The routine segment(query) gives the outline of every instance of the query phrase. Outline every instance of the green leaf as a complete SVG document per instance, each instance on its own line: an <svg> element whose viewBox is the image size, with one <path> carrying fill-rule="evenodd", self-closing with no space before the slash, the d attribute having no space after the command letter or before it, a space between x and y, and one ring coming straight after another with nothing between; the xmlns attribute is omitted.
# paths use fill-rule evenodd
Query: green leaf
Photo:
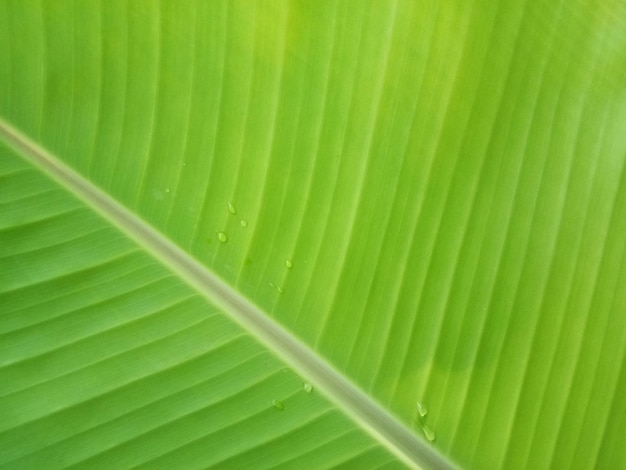
<svg viewBox="0 0 626 470"><path fill-rule="evenodd" d="M626 430L626 166L626 8L618 1L511 0L282 1L0 1L0 138L7 147L0 148L0 466L4 468L208 468L391 468L407 466L485 468L620 468L626 466L626 452L619 443Z"/></svg>

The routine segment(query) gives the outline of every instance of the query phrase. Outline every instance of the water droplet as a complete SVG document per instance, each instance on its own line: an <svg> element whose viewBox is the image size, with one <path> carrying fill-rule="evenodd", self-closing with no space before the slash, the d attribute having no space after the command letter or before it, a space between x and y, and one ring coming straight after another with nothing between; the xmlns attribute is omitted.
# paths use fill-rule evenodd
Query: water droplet
<svg viewBox="0 0 626 470"><path fill-rule="evenodd" d="M283 403L279 400L273 400L272 403L273 407L280 411L284 410L284 406Z"/></svg>
<svg viewBox="0 0 626 470"><path fill-rule="evenodd" d="M428 441L433 442L436 438L435 432L425 424L421 426L425 437Z"/></svg>
<svg viewBox="0 0 626 470"><path fill-rule="evenodd" d="M165 188L165 192L168 193L170 192L170 188Z"/></svg>
<svg viewBox="0 0 626 470"><path fill-rule="evenodd" d="M303 386L304 391L308 394L310 394L313 390L313 386L309 383L304 383Z"/></svg>
<svg viewBox="0 0 626 470"><path fill-rule="evenodd" d="M233 215L237 213L237 212L236 208L232 202L228 202L228 211Z"/></svg>
<svg viewBox="0 0 626 470"><path fill-rule="evenodd" d="M417 407L418 413L420 417L424 417L427 415L428 411L427 407L422 403L421 402L417 402Z"/></svg>
<svg viewBox="0 0 626 470"><path fill-rule="evenodd" d="M240 225L245 228L246 226L247 228L248 222L246 220L242 219L240 222Z"/></svg>
<svg viewBox="0 0 626 470"><path fill-rule="evenodd" d="M217 237L220 242L225 243L228 241L228 238L225 232L217 232Z"/></svg>
<svg viewBox="0 0 626 470"><path fill-rule="evenodd" d="M281 287L277 285L272 282L269 282L269 286L277 290L278 293L280 294L284 293L284 291Z"/></svg>
<svg viewBox="0 0 626 470"><path fill-rule="evenodd" d="M290 259L286 259L285 262L285 266L289 269L291 269L293 267L293 263Z"/></svg>

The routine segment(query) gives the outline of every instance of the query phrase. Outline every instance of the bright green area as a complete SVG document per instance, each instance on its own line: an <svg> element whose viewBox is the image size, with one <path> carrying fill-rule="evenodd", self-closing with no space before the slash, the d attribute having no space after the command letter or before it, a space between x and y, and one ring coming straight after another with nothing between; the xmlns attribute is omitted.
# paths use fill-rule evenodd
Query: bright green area
<svg viewBox="0 0 626 470"><path fill-rule="evenodd" d="M436 435L433 446L466 468L626 468L626 449L619 444L626 433L626 91L626 5L618 0L376 0L92 1L0 0L0 116L84 175L254 301L418 433L423 420ZM3 224L21 231L34 219L55 217L59 229L15 236L3 229L0 290L11 292L12 303L39 299L16 288L34 288L43 275L56 285L57 300L22 315L3 296L0 311L12 329L31 328L10 341L28 358L49 351L40 336L61 345L76 342L74 328L57 329L50 337L40 317L79 308L84 288L72 293L77 280L65 280L63 266L89 270L115 251L133 249L81 206L82 214L54 206L55 200L43 197L50 207L24 199L27 209L2 209ZM17 399L7 411L26 417L53 416L58 403L37 392L34 384L47 384L79 358L61 355L59 360L30 367L28 360L0 370L10 387L29 387L30 401ZM219 314L201 322L161 286L150 287L144 297L116 310L121 322L136 321L138 306L155 312L171 308L177 322L153 319L156 334L203 336L206 321L226 322ZM103 292L94 297L118 302L133 290L167 276L139 251L137 260L122 258L92 271ZM28 183L17 173L1 183L2 201L19 201ZM92 307L79 328L110 328L100 322L109 316ZM99 364L111 355L95 335L89 347ZM62 422L29 430L45 444ZM95 368L81 377L93 388L108 377ZM134 374L148 374L151 366L118 359ZM331 457L342 446L321 445L311 458ZM109 430L108 439L132 442L126 432ZM195 423L185 423L175 435L192 436ZM264 438L264 432L250 425L249 440ZM193 294L171 278L172 290ZM149 263L149 281L136 264ZM67 388L55 388L64 400L72 397ZM420 420L417 400L429 408ZM3 348L0 364L14 360ZM171 382L185 388L183 373ZM228 419L252 419L252 411ZM150 341L137 333L127 341Z"/></svg>

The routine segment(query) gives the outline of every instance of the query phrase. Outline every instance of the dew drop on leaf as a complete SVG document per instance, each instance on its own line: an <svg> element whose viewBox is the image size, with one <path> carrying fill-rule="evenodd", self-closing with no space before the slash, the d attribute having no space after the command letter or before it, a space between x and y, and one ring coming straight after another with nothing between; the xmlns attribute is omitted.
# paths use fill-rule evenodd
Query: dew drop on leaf
<svg viewBox="0 0 626 470"><path fill-rule="evenodd" d="M284 410L284 406L283 404L280 400L276 400L276 399L272 401L273 407L280 411Z"/></svg>
<svg viewBox="0 0 626 470"><path fill-rule="evenodd" d="M306 393L309 394L313 391L313 386L309 383L308 382L303 384L303 388Z"/></svg>
<svg viewBox="0 0 626 470"><path fill-rule="evenodd" d="M240 222L240 225L243 227L247 227L248 223L246 220L242 219Z"/></svg>
<svg viewBox="0 0 626 470"><path fill-rule="evenodd" d="M228 211L233 215L237 213L237 212L236 208L232 202L228 202Z"/></svg>
<svg viewBox="0 0 626 470"><path fill-rule="evenodd" d="M269 286L275 289L276 289L279 294L283 294L284 293L284 289L277 285L272 282L269 282Z"/></svg>
<svg viewBox="0 0 626 470"><path fill-rule="evenodd" d="M427 425L423 424L421 427L425 437L428 441L433 442L436 438L436 436L433 430L428 427Z"/></svg>
<svg viewBox="0 0 626 470"><path fill-rule="evenodd" d="M228 240L228 238L225 232L218 232L217 235L218 240L223 243L226 243Z"/></svg>
<svg viewBox="0 0 626 470"><path fill-rule="evenodd" d="M285 262L285 266L289 269L291 269L293 267L293 263L290 259L286 259Z"/></svg>
<svg viewBox="0 0 626 470"><path fill-rule="evenodd" d="M417 402L417 410L420 417L424 417L427 415L428 411L427 407L422 403L421 402Z"/></svg>

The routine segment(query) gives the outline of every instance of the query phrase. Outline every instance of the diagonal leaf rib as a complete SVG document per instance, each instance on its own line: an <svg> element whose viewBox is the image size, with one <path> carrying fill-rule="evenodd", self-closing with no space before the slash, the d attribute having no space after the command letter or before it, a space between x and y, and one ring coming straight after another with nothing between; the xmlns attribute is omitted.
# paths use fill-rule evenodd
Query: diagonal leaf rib
<svg viewBox="0 0 626 470"><path fill-rule="evenodd" d="M146 249L152 255L216 305L224 309L228 315L293 367L312 381L331 399L368 432L386 446L398 457L412 467L424 466L428 468L453 468L453 465L413 433L296 338L274 322L257 307L143 221L79 175L5 121L0 119L0 138L28 161L56 180Z"/></svg>

